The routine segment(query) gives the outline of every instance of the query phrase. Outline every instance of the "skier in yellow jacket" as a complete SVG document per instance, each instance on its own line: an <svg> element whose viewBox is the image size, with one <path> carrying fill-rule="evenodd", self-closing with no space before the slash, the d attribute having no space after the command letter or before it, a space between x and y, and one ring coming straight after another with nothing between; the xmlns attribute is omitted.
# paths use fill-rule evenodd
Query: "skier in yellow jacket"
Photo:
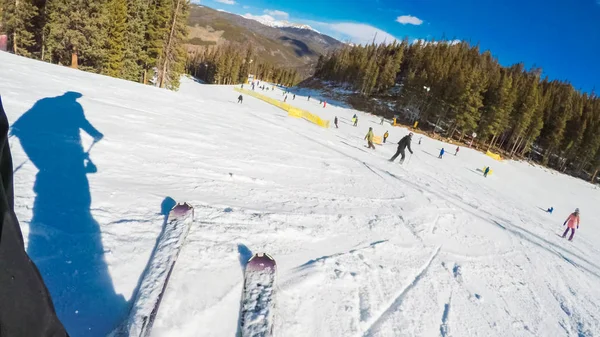
<svg viewBox="0 0 600 337"><path fill-rule="evenodd" d="M373 132L372 127L370 127L368 132L365 137L365 141L366 139L368 143L368 148L376 149L375 148L373 144L373 139L374 135Z"/></svg>

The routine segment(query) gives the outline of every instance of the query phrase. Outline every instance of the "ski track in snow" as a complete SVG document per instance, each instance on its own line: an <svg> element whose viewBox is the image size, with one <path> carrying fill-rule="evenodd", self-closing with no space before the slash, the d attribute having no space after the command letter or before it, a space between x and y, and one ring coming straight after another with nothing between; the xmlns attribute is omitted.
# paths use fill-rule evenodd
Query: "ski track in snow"
<svg viewBox="0 0 600 337"><path fill-rule="evenodd" d="M599 190L586 182L526 163L509 161L499 162L463 146L458 156L448 155L441 160L435 155L441 148L452 149L457 146L440 142L417 134L404 165L386 161L395 153L397 141L409 130L379 123L379 118L332 101L324 108L318 104L319 91L291 88L297 97L287 102L327 119L340 118L340 128L322 129L302 119L288 118L284 111L251 97L236 105L233 87L202 85L184 77L178 93L38 62L0 52L0 91L11 126L24 115L30 116L10 140L15 172L15 210L20 221L26 246L47 282L58 313L72 337L105 336L123 321L165 221L160 203L168 197L194 205L195 217L175 265L153 328L153 336L234 336L238 331L244 264L251 253L268 252L278 263L273 329L275 337L300 336L338 337L343 336L600 336L600 269ZM63 93L77 91L86 120L106 137L92 146L91 136L68 115L72 102ZM563 220L575 207L582 209L582 224L572 243L561 238ZM368 150L363 139L370 125L378 136L389 130L388 143ZM98 172L88 172L82 156L86 150ZM31 108L45 98L50 102L43 114ZM61 163L59 157L69 164L63 176L50 163ZM55 222L44 217L46 209L60 209ZM281 89L258 92L282 100ZM479 169L490 165L495 173L484 179ZM69 202L69 192L90 204ZM358 128L347 123L355 113L359 118ZM54 180L62 183L67 194L51 185ZM63 150L62 156L44 157L57 150ZM542 211L549 206L556 208L552 216ZM57 249L51 242L67 242Z"/></svg>
<svg viewBox="0 0 600 337"><path fill-rule="evenodd" d="M362 335L366 337L367 336L372 336L379 329L381 324L387 317L395 312L401 305L403 300L409 291L414 288L427 272L427 271L437 256L441 248L442 247L438 247L433 254L420 271L415 277L410 284L403 289L402 290L387 307L382 313L375 316L373 321L367 323L367 327L368 327Z"/></svg>

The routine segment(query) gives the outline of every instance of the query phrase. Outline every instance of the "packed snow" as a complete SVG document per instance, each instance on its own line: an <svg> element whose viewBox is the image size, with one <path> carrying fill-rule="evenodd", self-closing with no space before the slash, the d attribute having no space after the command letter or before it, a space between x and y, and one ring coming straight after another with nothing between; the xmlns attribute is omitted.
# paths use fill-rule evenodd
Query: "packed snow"
<svg viewBox="0 0 600 337"><path fill-rule="evenodd" d="M244 263L256 252L268 252L277 262L273 335L279 336L600 336L600 230L595 222L600 216L600 191L592 184L523 162L497 161L465 146L454 156L456 146L415 134L405 165L386 161L394 154L398 140L409 132L404 128L380 125L380 118L330 102L323 109L316 91L299 90L295 100L290 93L287 102L331 120L338 115L340 128L323 129L302 119L288 118L286 112L247 95L240 105L233 87L204 85L185 78L178 93L39 62L0 52L0 92L12 127L10 139L15 171L15 205L28 251L48 285L58 314L72 336L105 336L125 320L164 223L165 201L190 202L195 208L194 221L175 266L153 328L153 336L235 336L239 326ZM571 243L561 237L565 218L577 207L581 209L581 226ZM378 136L389 130L389 142L370 151L363 138L371 126ZM283 100L282 90L260 92ZM489 165L494 173L484 179L481 170ZM352 127L349 120L357 113L359 127ZM447 152L443 159L437 159L442 146ZM544 211L553 205L553 215Z"/></svg>

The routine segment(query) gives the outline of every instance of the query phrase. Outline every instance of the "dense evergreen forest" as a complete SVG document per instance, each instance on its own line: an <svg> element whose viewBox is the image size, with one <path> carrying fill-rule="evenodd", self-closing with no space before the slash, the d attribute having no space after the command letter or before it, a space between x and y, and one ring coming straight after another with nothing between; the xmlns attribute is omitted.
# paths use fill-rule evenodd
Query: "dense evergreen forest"
<svg viewBox="0 0 600 337"><path fill-rule="evenodd" d="M157 86L173 89L178 88L180 76L185 71L186 52L183 46L186 36L187 20L189 9L189 0L0 0L0 16L2 29L8 36L9 51L16 54L111 76L144 83L152 82Z"/></svg>
<svg viewBox="0 0 600 337"><path fill-rule="evenodd" d="M279 68L267 62L261 62L255 54L251 46L231 45L216 46L200 48L194 51L190 56L188 60L187 69L188 73L199 79L212 84L223 84L228 85L233 84L244 83L247 79L249 74L253 74L258 79L287 86L292 86L298 83L300 79L298 72L294 69L289 69Z"/></svg>
<svg viewBox="0 0 600 337"><path fill-rule="evenodd" d="M476 132L476 142L485 149L496 149L512 157L528 157L550 167L582 177L594 179L600 168L600 98L594 94L578 92L570 83L541 77L541 68L525 69L522 63L507 67L500 65L497 59L488 51L481 52L478 46L472 46L467 43L429 42L418 41L411 44L406 40L400 43L359 46L348 46L320 58L315 73L315 77L352 89L368 98L386 96L396 102L396 107L412 114L424 128L434 129L446 136L462 140Z"/></svg>

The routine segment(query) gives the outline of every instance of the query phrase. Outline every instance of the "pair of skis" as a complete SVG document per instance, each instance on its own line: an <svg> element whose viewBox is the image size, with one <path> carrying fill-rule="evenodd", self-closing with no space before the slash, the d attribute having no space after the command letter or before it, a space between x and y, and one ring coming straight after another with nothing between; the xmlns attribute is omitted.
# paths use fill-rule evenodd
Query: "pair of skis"
<svg viewBox="0 0 600 337"><path fill-rule="evenodd" d="M170 211L145 271L128 317L123 324L111 333L109 337L149 337L162 300L177 259L192 225L194 216L194 208L187 203L175 205ZM241 302L240 317L240 329L241 337L267 337L272 335L273 325L273 302L275 283L276 264L274 259L267 254L256 254L248 260L244 274L244 283Z"/></svg>

